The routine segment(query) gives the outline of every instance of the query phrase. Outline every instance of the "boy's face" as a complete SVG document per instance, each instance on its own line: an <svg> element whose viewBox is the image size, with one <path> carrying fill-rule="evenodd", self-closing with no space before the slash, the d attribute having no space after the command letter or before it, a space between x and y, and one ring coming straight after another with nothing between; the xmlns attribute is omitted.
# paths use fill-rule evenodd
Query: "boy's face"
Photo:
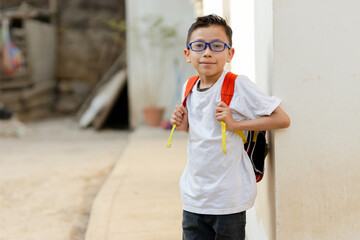
<svg viewBox="0 0 360 240"><path fill-rule="evenodd" d="M234 49L226 47L224 51L220 52L214 52L207 46L205 50L198 52L193 51L190 49L185 49L184 51L186 58L187 62L192 64L197 71L201 78L206 78L216 80L220 77L223 72L224 67L227 62L230 63L232 58L234 54ZM190 38L190 43L194 41L203 41L208 43L214 41L220 41L229 44L229 41L223 27L216 25L205 27L200 27L194 30Z"/></svg>

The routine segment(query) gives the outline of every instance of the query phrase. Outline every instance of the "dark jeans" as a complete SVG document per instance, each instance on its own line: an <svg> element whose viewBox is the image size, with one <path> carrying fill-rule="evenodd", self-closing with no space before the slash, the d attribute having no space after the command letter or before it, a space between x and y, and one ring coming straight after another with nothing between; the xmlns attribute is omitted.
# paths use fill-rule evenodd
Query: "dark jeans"
<svg viewBox="0 0 360 240"><path fill-rule="evenodd" d="M246 211L242 212L233 214L225 215L205 215L188 212L184 210L183 213L183 219L182 223L183 229L183 240L245 240Z"/></svg>

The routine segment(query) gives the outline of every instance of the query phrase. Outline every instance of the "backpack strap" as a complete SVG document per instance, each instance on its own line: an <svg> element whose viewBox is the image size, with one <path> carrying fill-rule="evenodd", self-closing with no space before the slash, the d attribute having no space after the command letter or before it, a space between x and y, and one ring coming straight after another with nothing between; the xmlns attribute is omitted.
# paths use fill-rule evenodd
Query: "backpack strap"
<svg viewBox="0 0 360 240"><path fill-rule="evenodd" d="M185 108L186 106L186 100L189 94L196 83L199 77L199 75L197 75L192 77L187 81L186 90L185 88L184 98L182 104ZM173 124L171 132L168 140L167 147L168 148L172 147L171 146L171 144L173 133L176 127L176 124Z"/></svg>
<svg viewBox="0 0 360 240"><path fill-rule="evenodd" d="M184 99L182 103L183 106L186 107L186 100L189 94L196 83L199 77L199 75L195 75L197 76L194 76L190 78L189 79L187 83L184 95Z"/></svg>
<svg viewBox="0 0 360 240"><path fill-rule="evenodd" d="M238 75L235 74L231 72L228 72L225 77L224 80L221 91L221 101L225 103L229 106L233 96L235 88L235 81ZM222 145L224 153L226 154L226 126L225 122L221 121L222 131ZM242 138L243 142L244 143L248 142L247 141L243 132L244 131L233 131L237 134Z"/></svg>
<svg viewBox="0 0 360 240"><path fill-rule="evenodd" d="M228 72L225 77L224 80L221 91L221 101L226 103L229 106L233 96L235 87L235 81L238 75Z"/></svg>
<svg viewBox="0 0 360 240"><path fill-rule="evenodd" d="M243 131L233 131L242 138L244 144L247 143L247 139L246 139Z"/></svg>
<svg viewBox="0 0 360 240"><path fill-rule="evenodd" d="M235 87L235 81L238 75L234 74L235 73L228 72L225 77L224 80L221 91L221 101L225 102L228 106L229 106L233 96ZM189 79L187 83L182 104L185 108L186 106L186 100L189 94L193 88L199 78L199 74L190 78ZM225 122L221 121L222 131L222 144L224 153L226 154L226 126ZM176 126L174 123L169 137L167 146L168 148L171 146L172 136ZM237 134L242 138L244 143L248 142L247 141L244 135L243 131L233 131Z"/></svg>

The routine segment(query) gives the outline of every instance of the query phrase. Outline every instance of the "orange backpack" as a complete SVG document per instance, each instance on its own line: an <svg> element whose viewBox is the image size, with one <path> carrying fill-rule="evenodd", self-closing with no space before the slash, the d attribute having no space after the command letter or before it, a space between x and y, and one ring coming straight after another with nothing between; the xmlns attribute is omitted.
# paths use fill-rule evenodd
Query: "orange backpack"
<svg viewBox="0 0 360 240"><path fill-rule="evenodd" d="M264 161L266 156L268 152L268 145L266 142L266 131L249 131L246 139L243 131L233 131L237 134L243 139L244 147L252 163L253 167L256 177L257 182L261 181L264 173ZM238 75L228 72L225 76L221 91L221 101L225 103L229 106L233 96L235 87L235 81ZM182 105L186 108L186 100L189 94L196 83L199 77L198 75L190 78L187 83L185 91L184 98ZM226 154L226 126L225 122L221 121L222 131L222 147L225 154ZM176 125L174 124L172 129L170 135L167 146L169 148L171 145L172 136Z"/></svg>

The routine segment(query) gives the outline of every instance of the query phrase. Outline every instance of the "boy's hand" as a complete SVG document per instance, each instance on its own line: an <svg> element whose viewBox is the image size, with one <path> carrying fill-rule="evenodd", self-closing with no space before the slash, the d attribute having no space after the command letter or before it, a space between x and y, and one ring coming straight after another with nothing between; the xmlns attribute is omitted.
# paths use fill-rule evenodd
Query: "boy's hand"
<svg viewBox="0 0 360 240"><path fill-rule="evenodd" d="M171 124L176 124L176 129L180 131L188 131L188 113L186 108L182 105L177 105L174 110L173 114L170 119Z"/></svg>
<svg viewBox="0 0 360 240"><path fill-rule="evenodd" d="M232 124L234 123L234 119L232 117L231 111L227 104L223 102L220 102L217 106L215 110L215 115L216 119L220 122L222 121L226 123L226 126L227 130L233 130Z"/></svg>

